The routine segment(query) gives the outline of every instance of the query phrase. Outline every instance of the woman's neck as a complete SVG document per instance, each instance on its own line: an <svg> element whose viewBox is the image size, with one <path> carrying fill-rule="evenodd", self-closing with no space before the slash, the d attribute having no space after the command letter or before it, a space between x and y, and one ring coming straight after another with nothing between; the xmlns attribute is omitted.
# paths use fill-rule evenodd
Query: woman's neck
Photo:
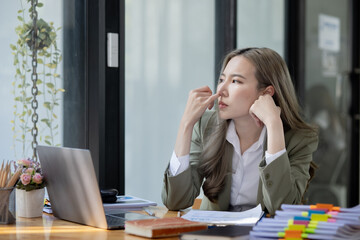
<svg viewBox="0 0 360 240"><path fill-rule="evenodd" d="M258 127L255 123L255 121L250 117L252 119L244 120L245 121L238 120L234 120L235 128L240 142L241 154L242 154L255 143L259 139L263 126L262 127Z"/></svg>

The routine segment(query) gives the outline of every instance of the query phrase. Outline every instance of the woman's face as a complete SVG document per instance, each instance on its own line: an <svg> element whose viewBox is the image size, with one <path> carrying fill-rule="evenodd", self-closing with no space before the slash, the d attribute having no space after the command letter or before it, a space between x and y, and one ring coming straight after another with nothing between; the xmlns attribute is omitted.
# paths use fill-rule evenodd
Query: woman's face
<svg viewBox="0 0 360 240"><path fill-rule="evenodd" d="M219 114L221 119L246 119L251 118L249 111L250 108L256 99L260 96L260 92L257 87L258 85L258 81L255 77L255 68L251 62L241 55L232 58L228 63L220 76L217 91L220 95L218 99L219 109Z"/></svg>

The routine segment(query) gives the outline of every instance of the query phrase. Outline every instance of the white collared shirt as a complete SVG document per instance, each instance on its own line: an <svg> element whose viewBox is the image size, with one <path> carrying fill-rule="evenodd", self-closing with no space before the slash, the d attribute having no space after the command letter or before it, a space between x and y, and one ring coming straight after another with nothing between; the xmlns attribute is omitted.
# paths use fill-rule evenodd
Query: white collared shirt
<svg viewBox="0 0 360 240"><path fill-rule="evenodd" d="M259 180L259 165L262 159L263 147L266 131L266 127L264 126L261 132L259 139L249 148L242 154L241 153L240 142L235 129L235 125L233 121L231 121L228 128L226 136L226 140L233 145L234 151L232 159L232 178L231 191L230 204L234 206L237 205L256 205L257 201L257 195ZM182 156L178 158L174 151L170 161L169 169L172 176L175 176L186 170L189 166L189 155ZM286 152L286 148L274 154L269 154L266 150L265 155L266 164L269 164L279 156Z"/></svg>
<svg viewBox="0 0 360 240"><path fill-rule="evenodd" d="M232 178L231 191L230 204L234 206L237 205L255 205L257 198L257 193L259 181L259 171L258 167L262 159L264 138L265 138L266 129L264 126L261 132L259 139L248 148L245 152L241 154L239 137L238 136L235 129L235 125L233 121L231 121L228 128L227 132L226 139L229 143L233 145L234 151L232 159Z"/></svg>

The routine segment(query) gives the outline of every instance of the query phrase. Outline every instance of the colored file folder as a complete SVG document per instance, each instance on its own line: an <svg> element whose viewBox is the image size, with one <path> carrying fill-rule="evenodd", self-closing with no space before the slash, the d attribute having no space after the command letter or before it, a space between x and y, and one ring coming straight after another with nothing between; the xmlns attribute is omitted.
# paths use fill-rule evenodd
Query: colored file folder
<svg viewBox="0 0 360 240"><path fill-rule="evenodd" d="M342 208L334 206L330 204L304 205L293 205L283 204L280 210L276 211L274 218L264 218L255 225L250 233L250 239L289 239L293 240L310 239L318 240L327 239L360 239L360 207L358 206L351 208Z"/></svg>

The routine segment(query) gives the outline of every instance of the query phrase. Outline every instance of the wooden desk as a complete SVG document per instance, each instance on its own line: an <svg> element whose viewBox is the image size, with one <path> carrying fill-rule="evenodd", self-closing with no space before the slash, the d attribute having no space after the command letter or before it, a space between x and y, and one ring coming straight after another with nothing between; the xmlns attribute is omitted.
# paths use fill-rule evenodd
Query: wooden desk
<svg viewBox="0 0 360 240"><path fill-rule="evenodd" d="M38 240L47 239L69 239L100 240L104 239L131 240L142 240L147 238L138 237L131 235L125 234L124 230L106 230L83 225L78 224L58 219L53 216L44 213L42 217L36 218L17 218L15 224L9 225L0 225L0 239L20 239L18 240L34 239ZM173 217L177 216L177 212L169 211L164 207L150 207L157 217ZM164 239L178 239L178 237L173 237L171 238L161 238ZM140 212L146 214L144 210Z"/></svg>

